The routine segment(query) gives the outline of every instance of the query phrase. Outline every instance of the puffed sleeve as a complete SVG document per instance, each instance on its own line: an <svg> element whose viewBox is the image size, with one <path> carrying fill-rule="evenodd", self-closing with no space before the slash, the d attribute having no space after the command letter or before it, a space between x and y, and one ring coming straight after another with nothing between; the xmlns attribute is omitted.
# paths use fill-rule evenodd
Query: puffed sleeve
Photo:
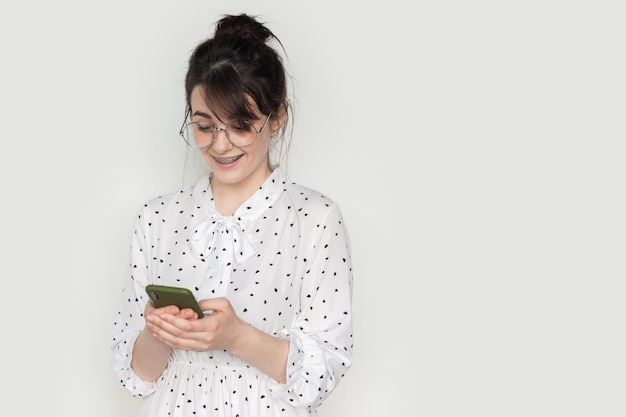
<svg viewBox="0 0 626 417"><path fill-rule="evenodd" d="M144 328L145 323L143 315L144 308L147 301L142 289L149 283L147 252L148 248L147 242L149 238L146 231L150 228L146 217L148 212L145 208L136 216L131 243L131 254L130 273L123 288L121 300L113 327L113 337L112 348L114 352L114 369L118 376L122 385L128 389L133 396L147 396L156 390L157 386L156 382L145 381L138 377L131 367L132 352L135 341Z"/></svg>
<svg viewBox="0 0 626 417"><path fill-rule="evenodd" d="M280 332L279 336L289 339L291 343L287 367L287 380L284 385L273 380L269 387L273 395L288 401L296 407L318 407L334 389L350 367L353 347L352 332L352 269L350 255L351 251L349 239L339 208L335 203L330 209L325 221L316 227L319 231L311 243L307 265L300 294L302 305L294 327Z"/></svg>

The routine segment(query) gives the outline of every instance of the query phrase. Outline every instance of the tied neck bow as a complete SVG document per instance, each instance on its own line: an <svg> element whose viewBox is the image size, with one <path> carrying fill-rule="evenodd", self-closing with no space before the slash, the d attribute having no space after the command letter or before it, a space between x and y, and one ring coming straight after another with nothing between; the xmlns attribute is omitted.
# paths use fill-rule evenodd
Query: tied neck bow
<svg viewBox="0 0 626 417"><path fill-rule="evenodd" d="M252 258L257 252L256 240L246 228L245 223L239 219L235 220L234 216L225 217L217 216L212 216L212 218L199 224L196 229L193 236L190 241L191 252L196 258L203 259L208 259L209 255L214 251L221 250L220 256L227 256L230 252L237 263L240 264Z"/></svg>

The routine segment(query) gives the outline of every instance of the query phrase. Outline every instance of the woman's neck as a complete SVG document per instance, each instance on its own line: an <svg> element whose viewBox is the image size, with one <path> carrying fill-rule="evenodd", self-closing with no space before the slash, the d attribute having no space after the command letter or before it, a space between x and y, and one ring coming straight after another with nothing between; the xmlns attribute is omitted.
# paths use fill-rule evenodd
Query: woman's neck
<svg viewBox="0 0 626 417"><path fill-rule="evenodd" d="M225 184L215 180L211 175L210 181L215 207L219 213L225 216L230 216L247 200L252 196L272 173L272 171L268 166L266 170L262 171L257 175L242 182L234 184Z"/></svg>

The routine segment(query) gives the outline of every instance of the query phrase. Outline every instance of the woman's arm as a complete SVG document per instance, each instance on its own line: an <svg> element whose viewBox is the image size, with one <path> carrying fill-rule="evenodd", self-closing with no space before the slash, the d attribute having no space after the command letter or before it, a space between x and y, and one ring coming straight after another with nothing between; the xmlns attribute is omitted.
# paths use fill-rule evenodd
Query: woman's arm
<svg viewBox="0 0 626 417"><path fill-rule="evenodd" d="M131 367L140 378L146 381L155 381L163 372L167 365L171 348L154 338L150 331L149 326L148 325L136 340L133 349Z"/></svg>
<svg viewBox="0 0 626 417"><path fill-rule="evenodd" d="M261 331L250 324L244 323L238 338L230 347L229 352L234 355L239 357L260 370L275 380L281 383L286 383L286 372L287 362L290 346L289 340L277 338Z"/></svg>
<svg viewBox="0 0 626 417"><path fill-rule="evenodd" d="M156 347L154 343L174 348L197 351L203 351L223 349L236 356L262 371L277 381L284 383L286 379L286 365L290 347L289 340L278 338L265 333L240 319L235 313L228 299L223 298L200 300L199 305L203 311L213 311L202 319L184 318L180 315L168 314L148 314L146 319L151 333L151 338L144 341L139 345L143 355L150 349L155 349L154 353L159 358L159 362L154 364L138 364L144 372L148 372L150 376L158 377L157 372L162 372L167 361L167 354Z"/></svg>

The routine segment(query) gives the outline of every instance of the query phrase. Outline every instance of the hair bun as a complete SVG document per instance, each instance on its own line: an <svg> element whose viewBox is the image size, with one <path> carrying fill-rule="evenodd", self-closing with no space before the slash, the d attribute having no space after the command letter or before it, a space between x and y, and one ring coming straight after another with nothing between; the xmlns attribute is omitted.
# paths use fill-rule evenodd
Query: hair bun
<svg viewBox="0 0 626 417"><path fill-rule="evenodd" d="M264 43L273 36L272 32L262 24L258 22L255 18L245 14L238 15L226 15L217 22L214 38L223 37L236 37L248 40L256 41Z"/></svg>

